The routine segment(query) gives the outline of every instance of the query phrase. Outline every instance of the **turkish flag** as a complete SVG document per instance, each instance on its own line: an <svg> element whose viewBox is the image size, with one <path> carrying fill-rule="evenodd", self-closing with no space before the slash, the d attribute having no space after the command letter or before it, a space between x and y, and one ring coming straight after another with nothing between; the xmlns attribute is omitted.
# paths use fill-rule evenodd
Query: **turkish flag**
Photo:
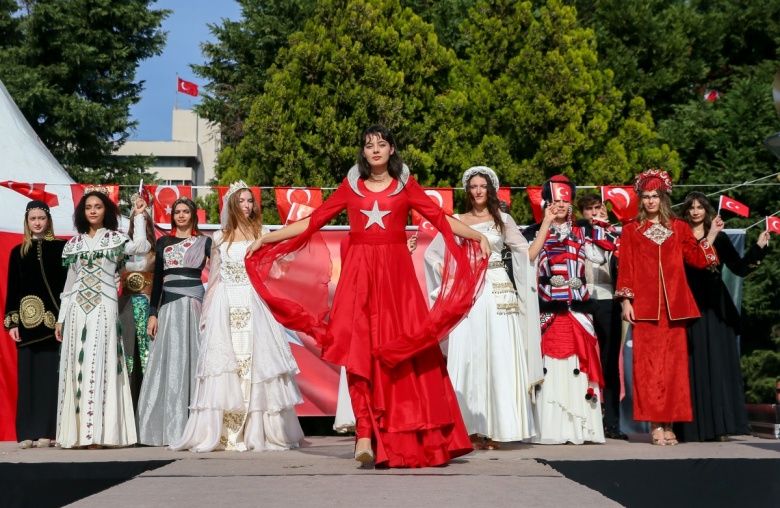
<svg viewBox="0 0 780 508"><path fill-rule="evenodd" d="M218 186L216 188L218 192L218 202L219 212L222 213L224 197L229 189L229 187L225 186ZM260 187L249 187L259 208L261 207L261 191Z"/></svg>
<svg viewBox="0 0 780 508"><path fill-rule="evenodd" d="M511 211L511 189L508 187L502 187L497 190L498 199L505 202L507 204L507 208Z"/></svg>
<svg viewBox="0 0 780 508"><path fill-rule="evenodd" d="M565 201L571 203L572 199L571 187L567 184L558 182L551 182L551 192L553 201Z"/></svg>
<svg viewBox="0 0 780 508"><path fill-rule="evenodd" d="M162 185L153 185L148 187L154 197L153 203L154 221L157 223L170 224L171 220L171 215L173 203L178 199L182 197L186 197L192 199L192 186Z"/></svg>
<svg viewBox="0 0 780 508"><path fill-rule="evenodd" d="M276 203L280 218L284 223L294 222L301 220L307 217L318 207L322 204L322 190L319 188L276 187L275 190Z"/></svg>
<svg viewBox="0 0 780 508"><path fill-rule="evenodd" d="M428 188L423 190L437 205L441 207L446 214L451 215L453 212L453 188ZM412 209L412 225L418 225L418 230L421 230L432 236L436 235L437 231L432 224L416 211Z"/></svg>
<svg viewBox="0 0 780 508"><path fill-rule="evenodd" d="M780 218L776 217L768 216L766 219L766 228L768 231L780 234Z"/></svg>
<svg viewBox="0 0 780 508"><path fill-rule="evenodd" d="M177 77L177 91L189 95L194 96L198 96L198 85L194 83L187 81Z"/></svg>
<svg viewBox="0 0 780 508"><path fill-rule="evenodd" d="M541 194L542 192L542 187L527 187L526 190L531 206L534 219L537 223L541 222L543 217L543 211L541 206L542 200Z"/></svg>
<svg viewBox="0 0 780 508"><path fill-rule="evenodd" d="M50 207L55 207L59 204L57 195L45 191L46 183L36 183L30 184L11 181L0 182L0 186L9 188L27 197L31 200L37 200L45 202Z"/></svg>
<svg viewBox="0 0 780 508"><path fill-rule="evenodd" d="M79 203L83 196L87 187L94 186L100 186L105 187L109 190L108 196L117 206L119 202L119 193L120 187L116 184L100 184L96 185L92 184L71 184L71 192L74 205L75 207Z"/></svg>
<svg viewBox="0 0 780 508"><path fill-rule="evenodd" d="M745 205L731 198L721 194L719 204L719 211L724 209L732 212L738 215L745 217L749 217L749 208Z"/></svg>
<svg viewBox="0 0 780 508"><path fill-rule="evenodd" d="M639 210L639 201L632 186L602 186L601 189L602 202L612 204L612 212L620 222L625 223L637 217Z"/></svg>

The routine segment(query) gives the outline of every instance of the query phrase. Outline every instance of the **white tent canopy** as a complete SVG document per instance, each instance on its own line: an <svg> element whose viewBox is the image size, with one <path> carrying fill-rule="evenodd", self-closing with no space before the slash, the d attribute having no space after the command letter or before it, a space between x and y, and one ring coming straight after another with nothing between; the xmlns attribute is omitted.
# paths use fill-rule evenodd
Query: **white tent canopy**
<svg viewBox="0 0 780 508"><path fill-rule="evenodd" d="M73 234L72 218L74 205L69 184L75 183L52 155L26 120L3 84L0 80L0 181L14 181L22 183L47 183L46 191L58 195L59 205L51 209L56 234L68 236ZM16 191L0 186L0 232L22 233L25 208L30 199Z"/></svg>

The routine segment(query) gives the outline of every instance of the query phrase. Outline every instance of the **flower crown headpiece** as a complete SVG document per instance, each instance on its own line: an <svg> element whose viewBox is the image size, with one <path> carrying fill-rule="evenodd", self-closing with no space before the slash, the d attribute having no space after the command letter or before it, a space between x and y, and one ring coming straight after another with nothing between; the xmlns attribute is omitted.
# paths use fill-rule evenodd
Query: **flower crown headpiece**
<svg viewBox="0 0 780 508"><path fill-rule="evenodd" d="M634 188L636 194L640 196L643 191L659 190L670 195L673 185L671 178L666 171L655 169L649 169L636 176Z"/></svg>
<svg viewBox="0 0 780 508"><path fill-rule="evenodd" d="M224 196L225 204L230 197L234 193L244 189L249 189L249 187L243 180L239 180L239 181L232 183Z"/></svg>
<svg viewBox="0 0 780 508"><path fill-rule="evenodd" d="M468 183L471 178L475 175L479 174L486 175L490 180L497 192L499 188L499 180L496 173L490 168L486 166L475 166L470 168L463 173L462 180L463 189L468 190Z"/></svg>
<svg viewBox="0 0 780 508"><path fill-rule="evenodd" d="M100 184L98 185L90 185L86 186L84 190L84 194L87 194L93 192L99 192L107 196L109 196L110 192L108 188L104 185Z"/></svg>

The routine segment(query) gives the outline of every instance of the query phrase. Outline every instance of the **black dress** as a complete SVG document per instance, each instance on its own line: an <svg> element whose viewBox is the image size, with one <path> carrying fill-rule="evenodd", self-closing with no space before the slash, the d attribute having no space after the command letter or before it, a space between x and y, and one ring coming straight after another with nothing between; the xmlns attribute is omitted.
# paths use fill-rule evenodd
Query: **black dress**
<svg viewBox="0 0 780 508"><path fill-rule="evenodd" d="M721 263L713 270L686 267L686 276L695 300L701 313L701 318L692 322L688 327L689 359L693 422L675 425L677 437L688 442L711 440L719 436L749 434L750 430L747 418L737 339L740 332L740 316L722 279L721 269L725 264L732 273L740 277L748 275L760 265L766 251L754 244L743 258L739 255L725 233L719 233L714 244Z"/></svg>
<svg viewBox="0 0 780 508"><path fill-rule="evenodd" d="M16 430L18 442L43 438L53 439L56 435L56 420L58 393L59 342L55 339L54 330L59 310L60 296L64 287L67 271L62 264L62 254L65 242L61 240L33 240L26 256L21 256L21 245L16 246L11 252L9 260L8 287L4 323L5 330L18 327L21 340L17 345L18 396L17 401Z"/></svg>

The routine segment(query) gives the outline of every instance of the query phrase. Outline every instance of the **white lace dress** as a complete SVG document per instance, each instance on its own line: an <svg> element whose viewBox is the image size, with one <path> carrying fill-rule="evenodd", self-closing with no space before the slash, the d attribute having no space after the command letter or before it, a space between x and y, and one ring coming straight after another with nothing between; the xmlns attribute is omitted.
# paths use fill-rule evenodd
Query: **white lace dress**
<svg viewBox="0 0 780 508"><path fill-rule="evenodd" d="M59 371L59 391L56 441L64 448L93 445L114 446L127 446L137 442L135 421L126 365L118 330L117 277L117 262L125 254L132 255L145 252L151 249L145 234L144 216L136 216L134 226L135 236L132 240L120 232L101 229L91 238L85 234L79 234L68 241L63 252L64 263L69 265L67 280L62 295L58 322L62 324L62 345Z"/></svg>
<svg viewBox="0 0 780 508"><path fill-rule="evenodd" d="M467 316L449 335L447 365L468 433L503 442L528 440L538 432L532 408L534 401L534 386L543 380L534 265L528 259L528 244L509 215L501 214L506 228L503 236L492 221L469 226L484 234L490 242L491 251L484 289ZM443 256L443 243L438 236L425 252L427 283L434 300L442 283L439 274ZM502 250L505 244L512 250L513 272L518 292L514 288L503 263Z"/></svg>
<svg viewBox="0 0 780 508"><path fill-rule="evenodd" d="M201 325L201 348L196 371L197 380L189 418L182 438L171 445L170 449L204 452L220 449L240 451L283 450L298 447L303 435L294 407L303 401L294 377L299 372L283 327L275 321L268 308L253 289L247 275L244 260L249 241L223 243L221 231L214 234L209 283L203 306Z"/></svg>

